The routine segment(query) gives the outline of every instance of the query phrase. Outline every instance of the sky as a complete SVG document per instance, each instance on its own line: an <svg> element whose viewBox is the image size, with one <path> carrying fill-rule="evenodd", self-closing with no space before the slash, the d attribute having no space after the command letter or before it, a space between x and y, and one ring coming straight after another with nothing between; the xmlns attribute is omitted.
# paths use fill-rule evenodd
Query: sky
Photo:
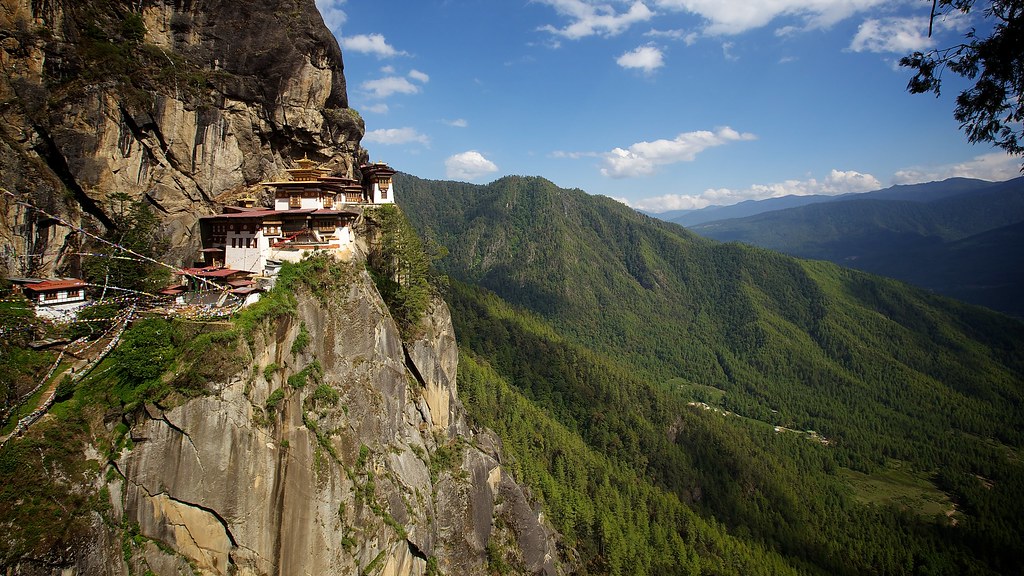
<svg viewBox="0 0 1024 576"><path fill-rule="evenodd" d="M385 161L395 169L423 178L486 183L507 175L543 176L562 187L608 196L648 212L691 209L794 194L842 194L959 176L999 181L1020 176L1020 160L989 146L969 144L952 115L955 96L969 84L947 72L941 97L909 94L905 89L912 72L897 65L901 55L956 44L971 26L983 26L976 15L940 18L928 38L928 0L315 0L322 16L342 45L350 106L360 112L367 126L363 144L374 161Z"/></svg>

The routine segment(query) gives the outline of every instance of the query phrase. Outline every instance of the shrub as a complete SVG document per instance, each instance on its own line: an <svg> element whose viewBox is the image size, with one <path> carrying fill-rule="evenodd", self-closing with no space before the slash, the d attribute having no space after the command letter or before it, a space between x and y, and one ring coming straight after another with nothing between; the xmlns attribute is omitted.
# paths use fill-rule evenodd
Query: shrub
<svg viewBox="0 0 1024 576"><path fill-rule="evenodd" d="M280 388L273 391L267 399L265 404L268 411L275 411L280 403L285 397L285 393L284 389Z"/></svg>
<svg viewBox="0 0 1024 576"><path fill-rule="evenodd" d="M315 405L322 405L320 404L335 406L340 399L340 394L331 386L325 383L321 383L314 392L313 399Z"/></svg>
<svg viewBox="0 0 1024 576"><path fill-rule="evenodd" d="M307 347L311 340L309 332L304 321L300 324L300 329L291 347L291 354L296 355L301 354Z"/></svg>

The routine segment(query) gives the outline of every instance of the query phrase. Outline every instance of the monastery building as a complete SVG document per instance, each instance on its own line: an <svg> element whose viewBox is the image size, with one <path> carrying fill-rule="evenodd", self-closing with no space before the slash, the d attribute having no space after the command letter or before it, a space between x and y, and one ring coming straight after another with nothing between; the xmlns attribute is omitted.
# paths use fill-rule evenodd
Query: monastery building
<svg viewBox="0 0 1024 576"><path fill-rule="evenodd" d="M305 158L298 162L298 168L288 169L291 180L263 183L274 198L273 208L256 207L254 198L242 198L242 206L228 207L223 214L199 218L204 268L223 268L260 275L274 275L282 261L299 261L305 253L315 250L331 251L343 256L350 255L354 248L353 224L366 206L395 203L392 179L395 171L383 163L361 165L362 181L330 176L329 171L317 167L313 161Z"/></svg>

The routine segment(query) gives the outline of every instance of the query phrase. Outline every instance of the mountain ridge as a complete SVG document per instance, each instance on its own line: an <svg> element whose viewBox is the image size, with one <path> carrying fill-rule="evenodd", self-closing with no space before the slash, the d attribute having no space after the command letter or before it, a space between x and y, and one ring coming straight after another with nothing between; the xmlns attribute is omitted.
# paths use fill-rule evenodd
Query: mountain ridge
<svg viewBox="0 0 1024 576"><path fill-rule="evenodd" d="M699 209L655 213L643 212L653 217L690 227L714 221L748 217L768 212L798 207L810 204L865 198L926 202L987 187L996 183L982 180L965 178L950 178L945 180L918 184L896 185L887 188L866 192L850 193L835 195L789 195L781 197L758 200L748 200L730 205L714 205Z"/></svg>
<svg viewBox="0 0 1024 576"><path fill-rule="evenodd" d="M889 280L817 262L801 261L761 249L704 240L681 227L644 216L612 200L558 188L543 178L507 177L485 186L421 180L402 174L399 202L423 236L446 247L448 255L437 264L453 281L453 316L460 341L481 365L490 367L512 387L595 449L692 505L702 516L724 522L732 534L753 534L756 541L779 543L770 549L813 573L862 573L871 563L854 570L835 564L837 557L850 562L848 546L863 532L884 540L886 528L861 516L857 505L809 504L847 484L838 470L851 469L884 476L897 462L916 470L971 510L992 497L1008 505L1015 465L1006 456L1019 450L1024 413L1020 412L1024 324ZM804 430L828 443L813 451L819 468L802 466L791 460L794 447L759 435L774 430ZM997 508L984 503L988 515L954 512L962 530L977 530L981 541L1006 544L1014 537L1000 532ZM907 518L896 523L924 538L901 552L925 563L940 561L932 552L938 533ZM1001 477L997 492L981 496L969 488L973 470ZM811 552L818 537L804 531L813 525L838 539L831 556ZM947 533L946 545L985 565L989 546L975 549ZM794 469L818 490L794 495L783 489ZM571 479L551 467L550 455L537 454L530 473ZM688 413L701 398L717 398L709 409L676 424L668 414ZM608 378L626 387L606 398L593 389ZM557 514L562 532L580 532L577 521ZM598 533L576 541L585 550L604 541ZM746 494L725 477L753 479ZM826 530L823 509L844 520ZM709 454L697 438L723 448L721 455ZM876 559L878 573L905 573ZM515 415L495 427L516 431ZM780 467L754 473L762 459ZM942 447L947 434L958 448L955 454ZM991 571L1009 566L992 555ZM533 454L529 445L509 447L517 453ZM970 438L989 438L1000 452Z"/></svg>
<svg viewBox="0 0 1024 576"><path fill-rule="evenodd" d="M739 241L781 251L799 257L822 259L870 272L910 281L920 286L950 295L970 296L973 302L1018 316L1022 311L1015 298L999 286L1005 283L1005 269L1013 269L1024 258L1024 254L1011 235L1004 246L988 246L1003 257L997 262L979 246L973 253L954 248L956 243L967 238L1024 221L1024 179L1019 178L955 194L944 194L926 202L869 197L856 197L769 212L743 218L710 222L691 227L694 232L722 241ZM958 278L950 278L950 272L960 267L964 272ZM986 270L976 266L979 261L991 262ZM975 288L966 291L958 286ZM991 291L982 287L992 285Z"/></svg>

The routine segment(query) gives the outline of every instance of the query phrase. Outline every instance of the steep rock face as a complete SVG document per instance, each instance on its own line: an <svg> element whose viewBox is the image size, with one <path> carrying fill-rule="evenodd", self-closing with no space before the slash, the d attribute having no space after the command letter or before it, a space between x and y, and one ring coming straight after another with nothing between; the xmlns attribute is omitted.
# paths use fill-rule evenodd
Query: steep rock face
<svg viewBox="0 0 1024 576"><path fill-rule="evenodd" d="M164 0L85 2L67 0L0 0L0 62L6 72L0 81L0 186L74 224L101 231L112 225L111 214L118 209L120 194L149 203L159 213L172 250L169 259L180 261L194 252L199 239L191 237L196 219L243 192L246 187L281 173L292 159L308 154L341 175L354 176L363 153L358 145L364 130L358 114L348 108L342 58L337 42L323 24L312 0L261 0L186 2ZM68 228L12 204L10 197L1 196L0 213L3 265L9 275L75 273L79 262L70 254L84 241Z"/></svg>
<svg viewBox="0 0 1024 576"><path fill-rule="evenodd" d="M437 567L444 574L486 574L497 553L518 573L556 574L554 538L522 490L501 467L499 443L490 433L473 431L466 423L455 394L457 353L447 309L440 301L433 307L422 339L405 345L366 273L353 269L344 289L321 298L299 294L298 314L273 321L242 347L251 351L251 364L215 388L215 393L165 411L150 405L129 430L135 448L125 451L114 465L124 478L110 483L116 521L137 528L138 536L127 554L134 573L174 574L193 567L203 574L294 574L361 573L420 576ZM125 574L125 564L83 571L90 574ZM96 552L78 562L78 569L98 566L99 544Z"/></svg>

